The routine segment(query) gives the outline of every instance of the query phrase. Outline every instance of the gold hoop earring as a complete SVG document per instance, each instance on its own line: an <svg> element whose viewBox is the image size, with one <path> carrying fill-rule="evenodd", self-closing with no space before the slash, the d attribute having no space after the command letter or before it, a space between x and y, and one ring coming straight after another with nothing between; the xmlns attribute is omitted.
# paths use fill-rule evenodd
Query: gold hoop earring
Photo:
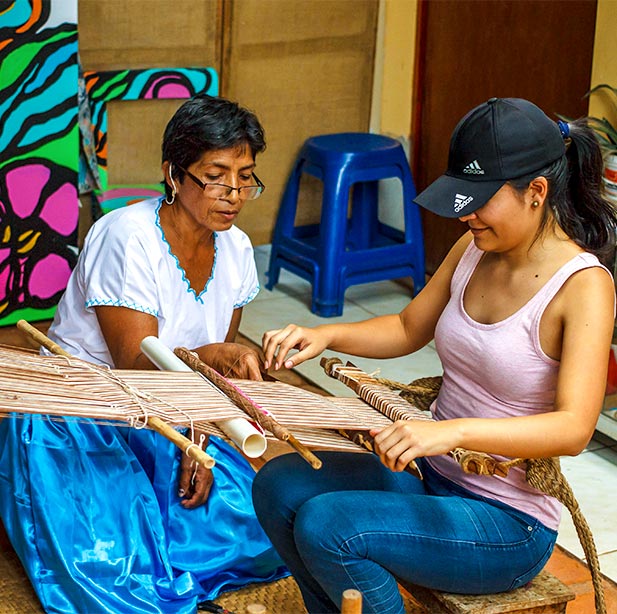
<svg viewBox="0 0 617 614"><path fill-rule="evenodd" d="M534 209L538 207L540 205L539 201L535 200L533 201L532 201L531 205Z"/></svg>

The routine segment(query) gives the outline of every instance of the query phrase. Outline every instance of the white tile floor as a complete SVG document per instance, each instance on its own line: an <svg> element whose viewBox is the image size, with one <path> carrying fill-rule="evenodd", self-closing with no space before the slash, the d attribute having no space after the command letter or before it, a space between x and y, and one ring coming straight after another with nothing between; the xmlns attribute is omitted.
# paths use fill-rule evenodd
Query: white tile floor
<svg viewBox="0 0 617 614"><path fill-rule="evenodd" d="M291 323L310 326L322 323L341 321L355 321L385 314L398 312L410 299L409 289L401 283L390 281L354 286L346 291L343 315L338 318L320 318L310 312L311 287L309 283L282 269L279 282L273 291L265 290L270 245L256 247L256 258L262 289L256 300L245 307L240 331L254 342L260 343L263 332ZM617 581L617 531L614 526L617 509L617 442L597 432L589 447L580 456L562 458L562 471L570 483L593 533L599 555L602 573ZM362 359L336 353L343 360L349 359L367 372L373 372L379 369L380 375L396 381L407 382L419 377L441 374L441 365L434 348L430 345L411 356L382 361ZM298 366L297 371L335 396L352 396L352 392L342 384L330 378L323 373L318 360L313 360ZM558 543L577 557L584 557L570 515L565 511L559 533Z"/></svg>

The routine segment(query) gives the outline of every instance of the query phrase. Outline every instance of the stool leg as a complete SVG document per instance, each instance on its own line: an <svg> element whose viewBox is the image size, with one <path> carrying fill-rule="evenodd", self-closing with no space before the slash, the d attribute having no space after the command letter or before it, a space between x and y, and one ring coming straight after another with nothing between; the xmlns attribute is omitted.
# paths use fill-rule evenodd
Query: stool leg
<svg viewBox="0 0 617 614"><path fill-rule="evenodd" d="M411 238L410 248L413 255L413 292L414 296L420 292L426 283L425 272L425 257L421 218L420 212L418 206L414 203L410 203L409 210L405 217L406 218L405 225L410 228Z"/></svg>
<svg viewBox="0 0 617 614"><path fill-rule="evenodd" d="M422 289L426 283L425 272L425 255L421 216L419 206L414 203L413 199L416 195L416 190L413 178L405 159L405 167L401 168L402 172L404 197L404 209L405 241L410 247L413 264L413 272L412 276L413 284L413 295L416 296Z"/></svg>
<svg viewBox="0 0 617 614"><path fill-rule="evenodd" d="M378 222L378 181L357 182L353 186L352 207L350 225L348 236L350 247L357 250L362 249L367 249L371 247Z"/></svg>
<svg viewBox="0 0 617 614"><path fill-rule="evenodd" d="M275 250L274 244L273 242L270 257L268 270L266 272L267 282L266 280L265 287L269 290L273 290L274 286L278 283L279 279L280 271L280 266L277 259L278 255L278 250Z"/></svg>
<svg viewBox="0 0 617 614"><path fill-rule="evenodd" d="M322 317L341 316L343 309L344 294L343 283L345 242L347 229L347 206L349 194L349 184L341 178L338 170L325 172L323 182L324 184L317 263L313 287L312 304L311 311Z"/></svg>
<svg viewBox="0 0 617 614"><path fill-rule="evenodd" d="M274 231L268 269L266 273L267 278L266 287L268 290L272 290L279 280L280 269L279 258L281 247L286 237L292 237L293 234L300 181L304 159L299 159L288 179L284 193L280 204Z"/></svg>

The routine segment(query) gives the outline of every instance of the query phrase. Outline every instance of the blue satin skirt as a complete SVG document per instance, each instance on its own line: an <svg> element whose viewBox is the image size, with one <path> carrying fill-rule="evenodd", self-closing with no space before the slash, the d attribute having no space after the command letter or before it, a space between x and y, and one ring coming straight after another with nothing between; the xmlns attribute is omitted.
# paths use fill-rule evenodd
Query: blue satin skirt
<svg viewBox="0 0 617 614"><path fill-rule="evenodd" d="M131 613L140 614L194 614L199 601L215 598L219 593L251 583L272 581L289 574L256 519L250 495L254 472L246 460L223 441L213 436L206 451L215 458L214 483L206 504L190 511L181 506L177 493L181 450L153 431L95 425L91 422L56 421L44 416L5 419L0 422L0 514L8 534L46 611L65 614Z"/></svg>

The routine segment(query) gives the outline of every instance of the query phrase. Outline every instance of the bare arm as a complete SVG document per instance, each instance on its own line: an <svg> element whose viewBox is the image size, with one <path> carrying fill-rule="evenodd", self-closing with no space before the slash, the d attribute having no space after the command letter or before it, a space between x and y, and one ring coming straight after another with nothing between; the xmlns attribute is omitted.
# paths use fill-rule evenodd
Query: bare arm
<svg viewBox="0 0 617 614"><path fill-rule="evenodd" d="M432 340L436 324L450 296L450 283L454 270L472 237L467 233L455 245L426 286L400 314L381 316L360 322L322 325L312 328L300 327L292 324L282 329L265 332L262 342L266 368L273 364L276 370L282 367L291 368L321 353L326 349L369 358L389 358L405 355L418 350ZM293 349L299 349L298 353L287 359L288 353Z"/></svg>
<svg viewBox="0 0 617 614"><path fill-rule="evenodd" d="M158 322L156 317L130 308L113 306L96 306L95 310L102 333L111 355L114 367L120 369L156 369L153 363L141 352L140 343L147 336L158 336Z"/></svg>
<svg viewBox="0 0 617 614"><path fill-rule="evenodd" d="M229 328L225 340L227 342L235 342L237 334L238 333L242 315L242 307L235 309L233 313Z"/></svg>
<svg viewBox="0 0 617 614"><path fill-rule="evenodd" d="M140 343L147 336L158 336L158 323L155 317L145 313L124 307L99 306L95 308L99 324L112 358L114 366L119 369L155 369L153 363L141 352ZM242 311L240 307L234 311L225 342L209 344L193 349L204 362L225 372L225 376L251 379L261 379L260 358L256 352L244 346L234 343L239 327Z"/></svg>
<svg viewBox="0 0 617 614"><path fill-rule="evenodd" d="M499 419L465 418L432 423L399 422L381 431L373 431L383 463L400 471L412 458L441 454L458 447L511 457L537 458L579 454L593 434L604 397L609 352L614 323L613 309L614 288L612 279L600 268L582 270L567 281L557 299L562 319L562 348L554 411L538 415Z"/></svg>

